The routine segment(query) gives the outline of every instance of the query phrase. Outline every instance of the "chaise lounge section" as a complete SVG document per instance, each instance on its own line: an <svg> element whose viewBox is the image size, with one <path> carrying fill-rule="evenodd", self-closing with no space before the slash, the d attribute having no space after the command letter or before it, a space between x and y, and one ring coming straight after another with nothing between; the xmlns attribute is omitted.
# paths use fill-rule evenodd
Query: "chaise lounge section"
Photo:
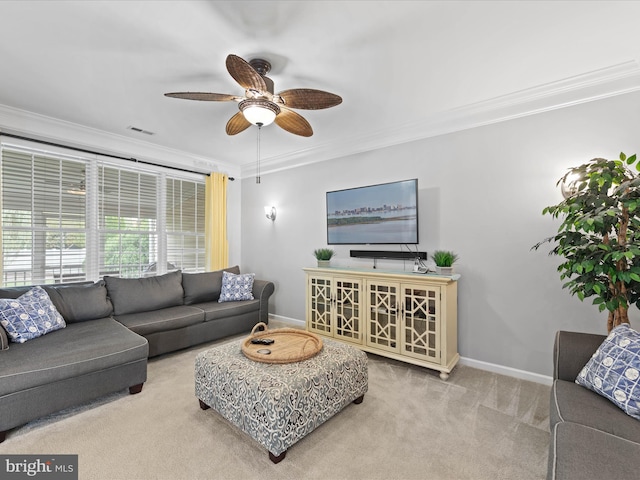
<svg viewBox="0 0 640 480"><path fill-rule="evenodd" d="M133 393L139 393L147 377L148 342L109 316L112 310L104 283L92 284L61 286L57 289L49 287L45 288L56 307L65 320L66 327L22 343L10 343L7 349L0 351L0 441L4 440L8 430L45 415L127 388ZM30 289L26 288L0 289L0 297L17 298ZM7 339L6 333L0 325L0 335Z"/></svg>
<svg viewBox="0 0 640 480"><path fill-rule="evenodd" d="M268 301L274 290L273 282L253 279L251 299L219 302L223 284L223 272L240 277L239 266L223 270L196 274L174 272L161 276L136 279L105 277L103 281L43 286L51 301L66 323L65 327L21 343L9 343L7 332L0 325L0 442L5 440L7 431L40 417L127 388L133 394L140 392L147 377L147 358L251 330L255 324L268 321ZM33 287L0 288L0 299L18 299Z"/></svg>

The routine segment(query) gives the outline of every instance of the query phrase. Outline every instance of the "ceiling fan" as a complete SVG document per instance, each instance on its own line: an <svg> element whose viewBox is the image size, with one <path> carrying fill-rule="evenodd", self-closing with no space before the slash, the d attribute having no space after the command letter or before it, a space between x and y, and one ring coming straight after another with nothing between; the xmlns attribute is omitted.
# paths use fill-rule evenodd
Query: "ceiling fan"
<svg viewBox="0 0 640 480"><path fill-rule="evenodd" d="M313 130L306 119L291 109L298 109L315 110L329 108L340 104L343 100L340 96L324 91L312 89L292 89L274 93L274 82L266 76L272 65L264 59L253 59L248 62L238 56L231 54L226 59L227 70L236 82L245 89L245 97L228 94L197 92L184 92L164 93L168 97L204 101L238 101L239 111L228 122L226 126L226 134L231 135L238 134L252 125L262 127L274 122L283 129L291 133L306 137L313 135Z"/></svg>

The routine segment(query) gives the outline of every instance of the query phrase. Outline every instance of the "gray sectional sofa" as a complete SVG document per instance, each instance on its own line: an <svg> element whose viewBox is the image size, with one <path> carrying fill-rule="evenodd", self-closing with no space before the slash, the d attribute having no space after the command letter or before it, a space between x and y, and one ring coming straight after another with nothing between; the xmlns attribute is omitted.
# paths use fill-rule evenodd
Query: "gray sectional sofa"
<svg viewBox="0 0 640 480"><path fill-rule="evenodd" d="M140 392L147 377L147 358L251 330L257 322L268 323L268 302L275 289L271 281L253 279L253 300L219 302L222 285L222 270L214 272L192 274L173 272L161 276L132 279L105 276L103 281L43 286L52 302L66 322L66 327L22 343L9 343L6 331L0 325L0 442L4 441L7 431L42 416L127 388L132 394ZM31 287L0 288L0 298L16 299ZM224 269L235 274L240 274L239 266Z"/></svg>
<svg viewBox="0 0 640 480"><path fill-rule="evenodd" d="M608 478L617 480L636 479L640 477L640 421L628 415L611 401L584 387L575 383L575 379L606 337L593 334L559 331L556 336L554 347L554 377L550 402L550 425L551 437L548 464L548 480L573 479L579 480Z"/></svg>

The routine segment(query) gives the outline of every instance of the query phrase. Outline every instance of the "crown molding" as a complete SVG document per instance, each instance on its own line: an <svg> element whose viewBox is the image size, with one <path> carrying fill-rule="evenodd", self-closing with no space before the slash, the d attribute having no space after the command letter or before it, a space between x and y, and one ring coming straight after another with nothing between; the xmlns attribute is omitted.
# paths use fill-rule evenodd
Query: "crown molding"
<svg viewBox="0 0 640 480"><path fill-rule="evenodd" d="M603 99L640 90L640 68L635 59L579 75L431 115L420 121L321 144L286 154L261 159L261 171L262 175L423 139L506 121ZM0 105L0 131L56 142L65 142L71 147L98 150L160 163L171 166L205 172L216 171L243 178L255 175L255 164L233 165L183 151L162 146L4 105Z"/></svg>
<svg viewBox="0 0 640 480"><path fill-rule="evenodd" d="M398 126L392 129L367 133L337 142L327 143L285 155L261 159L261 174L265 174L382 148L501 122L599 100L640 90L640 67L635 60L629 61L564 79L432 115L419 122ZM256 165L245 165L242 169L243 177L254 175Z"/></svg>
<svg viewBox="0 0 640 480"><path fill-rule="evenodd" d="M162 146L70 122L0 104L0 135L4 132L56 143L65 143L70 147L101 151L111 154L135 158L178 168L188 169L205 173L213 171L223 172L233 176L238 176L241 168L187 152Z"/></svg>

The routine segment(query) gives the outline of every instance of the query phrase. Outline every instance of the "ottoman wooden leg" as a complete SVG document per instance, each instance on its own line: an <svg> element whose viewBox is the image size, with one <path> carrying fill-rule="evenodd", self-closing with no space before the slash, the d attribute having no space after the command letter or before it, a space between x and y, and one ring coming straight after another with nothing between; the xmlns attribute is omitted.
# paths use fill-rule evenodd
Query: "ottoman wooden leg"
<svg viewBox="0 0 640 480"><path fill-rule="evenodd" d="M200 408L203 410L206 410L210 408L210 406L209 406L203 402L203 401L199 399Z"/></svg>
<svg viewBox="0 0 640 480"><path fill-rule="evenodd" d="M270 452L269 453L269 459L275 464L279 463L281 461L285 458L286 454L286 450L279 455L276 456Z"/></svg>
<svg viewBox="0 0 640 480"><path fill-rule="evenodd" d="M129 389L130 394L137 394L141 392L143 387L143 383L138 384L133 386L130 386Z"/></svg>
<svg viewBox="0 0 640 480"><path fill-rule="evenodd" d="M363 402L364 396L363 394L362 396L361 396L357 398L352 402L355 404L361 404Z"/></svg>

